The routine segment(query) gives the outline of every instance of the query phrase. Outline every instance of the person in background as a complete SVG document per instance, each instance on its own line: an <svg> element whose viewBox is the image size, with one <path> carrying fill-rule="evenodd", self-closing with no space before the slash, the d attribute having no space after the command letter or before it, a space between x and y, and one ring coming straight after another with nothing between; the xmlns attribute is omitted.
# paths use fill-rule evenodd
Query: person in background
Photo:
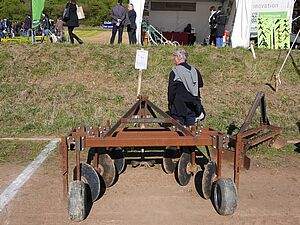
<svg viewBox="0 0 300 225"><path fill-rule="evenodd" d="M27 35L27 39L29 40L32 34L32 20L30 15L28 15L25 20L25 31Z"/></svg>
<svg viewBox="0 0 300 225"><path fill-rule="evenodd" d="M221 5L219 8L218 6L218 10L215 14L216 20L216 46L219 47L223 47L224 44L223 41L225 33L225 27L227 18L223 11Z"/></svg>
<svg viewBox="0 0 300 225"><path fill-rule="evenodd" d="M210 30L209 45L213 45L212 44L216 46L216 26L217 28L216 19L216 8L215 6L211 6L209 10L210 10L209 25Z"/></svg>
<svg viewBox="0 0 300 225"><path fill-rule="evenodd" d="M65 39L64 32L64 28L63 26L64 22L62 21L62 17L60 16L58 16L57 19L55 26L55 32L56 36L58 36L59 37L61 42L63 42Z"/></svg>
<svg viewBox="0 0 300 225"><path fill-rule="evenodd" d="M126 17L126 11L124 7L122 5L122 0L118 0L118 2L116 6L112 9L112 25L113 23L112 35L110 40L110 44L114 44L115 37L117 32L118 32L118 44L122 44L122 38L124 26L124 22Z"/></svg>
<svg viewBox="0 0 300 225"><path fill-rule="evenodd" d="M196 37L194 33L192 33L192 28L191 24L189 24L184 28L184 32L187 33L188 33L188 45L194 45L195 41L196 41Z"/></svg>
<svg viewBox="0 0 300 225"><path fill-rule="evenodd" d="M135 12L133 4L129 3L131 4L128 4L128 16L129 24L127 25L127 29L129 40L129 44L135 44L137 43L136 36L136 28L137 30L136 21L136 12Z"/></svg>
<svg viewBox="0 0 300 225"><path fill-rule="evenodd" d="M50 35L49 34L50 28L50 21L48 16L45 12L44 14L43 12L41 22L41 26L43 34L43 37L46 36Z"/></svg>
<svg viewBox="0 0 300 225"><path fill-rule="evenodd" d="M3 19L0 18L0 41L1 43L1 39L4 37L3 28Z"/></svg>
<svg viewBox="0 0 300 225"><path fill-rule="evenodd" d="M79 22L77 12L76 0L69 0L69 1L66 6L66 8L69 7L69 13L70 11L69 19L66 23L67 27L68 27L68 31L71 44L74 44L74 39L76 39L79 44L83 44L83 41L75 34L73 32L75 28L75 27L79 27Z"/></svg>
<svg viewBox="0 0 300 225"><path fill-rule="evenodd" d="M201 102L200 90L203 86L203 80L201 75L199 71L191 65L187 63L188 53L185 49L178 49L174 54L174 58L176 66L172 70L169 76L168 93L168 107L171 117L177 120L183 125L188 127L194 125L197 117L202 121L205 117L205 112Z"/></svg>

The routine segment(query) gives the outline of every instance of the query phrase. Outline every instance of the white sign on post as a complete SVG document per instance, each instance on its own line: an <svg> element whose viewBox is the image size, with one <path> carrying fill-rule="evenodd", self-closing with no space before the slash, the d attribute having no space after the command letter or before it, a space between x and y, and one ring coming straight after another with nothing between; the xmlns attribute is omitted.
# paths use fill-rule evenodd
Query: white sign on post
<svg viewBox="0 0 300 225"><path fill-rule="evenodd" d="M135 69L141 70L145 70L147 69L148 55L148 51L146 50L137 50L136 55Z"/></svg>

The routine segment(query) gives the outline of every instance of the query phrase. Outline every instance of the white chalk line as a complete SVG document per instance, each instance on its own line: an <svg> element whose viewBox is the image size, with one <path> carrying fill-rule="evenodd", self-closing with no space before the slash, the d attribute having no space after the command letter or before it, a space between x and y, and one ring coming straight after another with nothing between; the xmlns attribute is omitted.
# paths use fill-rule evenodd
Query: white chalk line
<svg viewBox="0 0 300 225"><path fill-rule="evenodd" d="M56 139L49 142L49 143L37 157L34 161L30 163L14 181L6 188L0 196L0 212L5 208L8 203L12 200L22 186L29 180L32 175L40 166L50 154L57 146L59 142L60 141Z"/></svg>

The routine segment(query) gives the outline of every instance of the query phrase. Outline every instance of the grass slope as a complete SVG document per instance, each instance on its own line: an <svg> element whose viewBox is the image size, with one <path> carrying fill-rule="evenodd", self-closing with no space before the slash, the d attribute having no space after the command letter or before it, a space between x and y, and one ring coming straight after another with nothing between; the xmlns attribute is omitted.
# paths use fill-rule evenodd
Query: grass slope
<svg viewBox="0 0 300 225"><path fill-rule="evenodd" d="M120 47L116 46L86 44L82 46L75 46L56 44L49 45L11 44L0 44L0 136L56 136L63 135L82 122L91 125L100 125L109 118L114 122L134 103L137 85L137 72L134 68L135 54L137 47L124 45ZM249 51L242 49L219 49L197 46L188 48L190 55L189 62L201 70L204 78L205 86L202 90L202 97L207 116L204 125L226 132L229 125L234 124L239 127L242 123L257 92L262 91L266 92L269 117L271 123L284 127L284 136L294 137L300 134L297 125L300 120L300 51L293 52L293 61L290 57L282 74L283 84L278 92L273 92L265 83L269 81L272 74L278 70L285 56L286 51L257 50L258 59L254 60ZM142 92L163 109L167 110L167 89L168 75L173 65L172 57L173 47L165 46L145 48L149 49L149 69L143 73Z"/></svg>

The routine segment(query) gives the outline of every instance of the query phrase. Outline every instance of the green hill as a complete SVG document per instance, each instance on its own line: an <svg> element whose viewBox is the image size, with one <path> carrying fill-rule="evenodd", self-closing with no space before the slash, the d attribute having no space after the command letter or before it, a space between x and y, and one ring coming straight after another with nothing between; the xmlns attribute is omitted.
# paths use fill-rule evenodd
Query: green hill
<svg viewBox="0 0 300 225"><path fill-rule="evenodd" d="M120 47L116 46L89 44L81 46L74 46L57 44L47 45L13 44L1 44L0 49L0 136L58 136L66 134L73 128L84 122L89 125L100 125L109 118L114 122L134 103L137 85L137 72L134 68L135 54L137 47L125 45ZM243 49L219 49L197 46L188 48L190 55L189 62L201 70L204 78L205 86L202 90L202 100L208 116L203 125L225 132L230 124L241 125L257 92L262 91L266 92L269 118L271 123L285 128L283 136L294 137L300 134L297 125L300 120L300 74L299 70L300 62L300 51L294 51L282 73L283 84L278 92L274 92L270 87L266 85L273 73L277 72L285 56L286 51L257 50L258 59L254 60L250 52ZM163 109L167 111L167 89L168 75L173 65L172 53L175 48L167 46L149 47L149 69L143 73L142 93L149 96L151 100Z"/></svg>

